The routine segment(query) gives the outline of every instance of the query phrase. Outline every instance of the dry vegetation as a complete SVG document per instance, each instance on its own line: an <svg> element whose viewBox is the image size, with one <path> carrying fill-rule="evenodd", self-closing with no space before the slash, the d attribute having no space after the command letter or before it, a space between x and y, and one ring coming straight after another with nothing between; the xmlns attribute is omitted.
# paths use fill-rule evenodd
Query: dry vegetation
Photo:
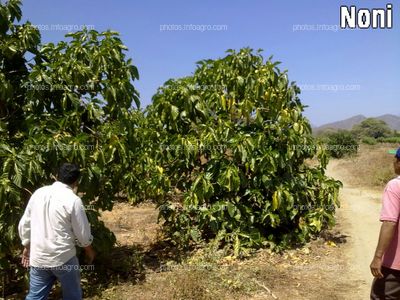
<svg viewBox="0 0 400 300"><path fill-rule="evenodd" d="M383 189L386 183L395 176L393 172L392 161L393 163L393 155L387 154L388 150L398 148L398 144L386 144L368 145L362 144L358 151L358 155L341 159L337 166L348 180L348 183L356 187L367 187L370 189Z"/></svg>
<svg viewBox="0 0 400 300"><path fill-rule="evenodd" d="M139 253L135 253L142 265L141 276L135 276L115 282L89 299L144 299L197 299L276 299L319 299L323 298L336 299L345 299L351 289L356 288L357 283L337 275L346 271L348 267L341 253L346 249L345 237L340 235L339 231L340 225L333 231L326 231L322 237L301 248L291 250L281 254L276 254L266 250L259 250L250 257L243 260L238 260L211 245L193 251L187 255L180 254L162 243L158 225L156 224L157 212L150 203L133 208L127 204L118 204L112 212L104 213L103 220L115 231L120 248L130 247ZM126 263L131 263L133 269L139 265L136 260L133 265L131 260L126 256Z"/></svg>

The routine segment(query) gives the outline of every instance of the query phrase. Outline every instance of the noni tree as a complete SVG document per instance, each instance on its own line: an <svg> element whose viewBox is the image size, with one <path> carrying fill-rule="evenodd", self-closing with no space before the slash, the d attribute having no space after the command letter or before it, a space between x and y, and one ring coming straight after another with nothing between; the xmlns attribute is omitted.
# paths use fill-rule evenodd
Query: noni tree
<svg viewBox="0 0 400 300"><path fill-rule="evenodd" d="M216 238L233 246L237 255L242 247L258 247L267 246L281 248L304 242L324 228L334 223L334 212L338 202L339 182L325 175L327 157L322 147L316 144L312 136L309 121L302 115L303 107L298 96L300 91L294 82L289 82L287 72L282 72L271 58L265 61L260 52L245 48L239 51L228 50L228 55L222 59L200 61L193 75L180 79L167 81L154 96L147 117L158 136L154 147L156 160L160 164L158 172L168 178L170 187L159 205L165 228L174 241L185 246L191 241ZM318 161L316 166L312 166L307 161L314 158Z"/></svg>

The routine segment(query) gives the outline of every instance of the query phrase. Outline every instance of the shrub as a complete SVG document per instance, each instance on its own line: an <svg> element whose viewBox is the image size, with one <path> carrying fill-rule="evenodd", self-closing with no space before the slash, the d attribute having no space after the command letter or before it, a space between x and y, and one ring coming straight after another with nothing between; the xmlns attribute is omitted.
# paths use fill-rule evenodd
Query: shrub
<svg viewBox="0 0 400 300"><path fill-rule="evenodd" d="M238 52L229 49L227 56L221 59L201 61L192 76L166 82L153 98L153 103L149 108L148 117L155 131L159 133L157 158L162 167L159 172L170 179L171 188L159 204L161 217L165 220L164 227L169 236L177 243L184 246L202 239L207 240L217 238L223 243L231 245L237 255L242 247L276 246L282 248L306 241L312 236L334 222L334 208L338 203L339 182L326 176L324 172L327 162L326 152L314 140L308 120L302 115L303 107L298 97L300 90L295 84L288 81L287 73L278 70L278 63L271 60L264 61L260 53L254 54L251 49L243 49ZM304 160L318 156L319 162L316 167L308 167Z"/></svg>
<svg viewBox="0 0 400 300"><path fill-rule="evenodd" d="M377 138L377 142L384 143L393 143L400 144L400 137L397 137L393 136L391 137L383 137Z"/></svg>
<svg viewBox="0 0 400 300"><path fill-rule="evenodd" d="M375 138L369 137L362 137L361 142L365 144L372 145L373 145L377 144L377 140Z"/></svg>
<svg viewBox="0 0 400 300"><path fill-rule="evenodd" d="M359 146L357 140L350 131L341 130L337 132L329 134L327 144L326 143L327 150L330 155L335 158L341 158L347 155L351 155L356 154Z"/></svg>

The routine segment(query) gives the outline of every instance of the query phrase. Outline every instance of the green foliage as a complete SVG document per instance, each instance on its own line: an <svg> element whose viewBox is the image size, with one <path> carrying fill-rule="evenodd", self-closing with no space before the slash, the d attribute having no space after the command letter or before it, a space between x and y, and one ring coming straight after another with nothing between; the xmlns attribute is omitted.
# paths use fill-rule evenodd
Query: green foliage
<svg viewBox="0 0 400 300"><path fill-rule="evenodd" d="M160 216L165 220L164 227L169 236L177 243L184 246L192 241L207 240L218 237L222 243L230 244L237 256L244 247L256 247L267 246L281 248L304 242L327 226L334 223L334 208L338 203L338 192L340 182L327 177L324 172L328 159L323 148L315 143L308 120L302 115L303 107L298 97L300 90L295 84L288 81L287 73L279 71L278 64L270 59L265 62L260 53L255 53L250 49L243 49L238 52L228 49L228 55L222 59L200 61L192 76L166 82L153 98L153 103L148 109L148 121L158 136L155 156L160 165L158 173L168 178L169 184L164 185L165 199L159 202ZM318 156L319 163L318 167L309 167L304 161Z"/></svg>
<svg viewBox="0 0 400 300"><path fill-rule="evenodd" d="M359 124L355 125L352 130L354 134L355 134L359 137L370 137L374 138L385 137L389 136L392 132L389 126L382 120L377 119L373 118L368 118L364 120Z"/></svg>
<svg viewBox="0 0 400 300"><path fill-rule="evenodd" d="M400 137L392 136L390 137L381 137L376 139L377 142L384 143L393 143L400 144Z"/></svg>
<svg viewBox="0 0 400 300"><path fill-rule="evenodd" d="M344 130L339 130L338 132L329 134L328 139L326 144L328 153L335 158L341 158L347 155L353 155L357 153L359 145L357 140L351 132Z"/></svg>
<svg viewBox="0 0 400 300"><path fill-rule="evenodd" d="M400 137L400 131L396 130L393 130L391 136L394 137Z"/></svg>
<svg viewBox="0 0 400 300"><path fill-rule="evenodd" d="M11 289L10 283L20 279L20 268L11 265L21 248L17 232L17 225L31 194L36 188L52 182L59 165L64 161L77 162L82 168L82 177L79 192L84 203L94 209L88 213L95 237L94 246L98 253L108 253L115 242L115 237L99 220L98 210L111 210L116 195L127 198L133 202L144 196L136 190L146 191L147 183L145 176L148 172L144 157L140 151L144 142L141 136L146 137L146 129L141 127L145 119L141 112L132 109L132 102L139 106L138 94L132 83L138 76L138 71L125 54L126 48L115 32L108 31L101 33L85 30L67 35L67 41L40 45L40 33L28 23L16 25L21 18L20 1L13 0L0 5L0 168L0 234L2 238L0 246L0 277L9 274L5 285ZM125 188L125 183L129 183L129 188ZM25 57L32 57L28 62Z"/></svg>
<svg viewBox="0 0 400 300"><path fill-rule="evenodd" d="M361 142L365 144L372 145L378 144L377 143L377 139L370 137L362 137Z"/></svg>

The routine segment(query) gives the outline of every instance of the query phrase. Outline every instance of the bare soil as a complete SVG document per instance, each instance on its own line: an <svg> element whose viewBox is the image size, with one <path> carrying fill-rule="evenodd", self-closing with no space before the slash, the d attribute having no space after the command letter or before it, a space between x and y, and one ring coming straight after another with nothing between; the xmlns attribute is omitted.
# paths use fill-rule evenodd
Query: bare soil
<svg viewBox="0 0 400 300"><path fill-rule="evenodd" d="M381 204L381 196L382 192L377 188L373 189L359 186L359 184L352 185L348 182L360 182L352 177L355 176L343 167L347 162L339 160L331 160L327 170L328 175L342 181L344 188L340 191L341 207L337 212L337 218L339 222L338 228L342 234L347 236L347 243L343 249L343 253L350 269L341 275L356 281L357 287L352 299L369 299L370 286L373 278L369 269L369 265L373 257L379 234L380 226L379 215Z"/></svg>

